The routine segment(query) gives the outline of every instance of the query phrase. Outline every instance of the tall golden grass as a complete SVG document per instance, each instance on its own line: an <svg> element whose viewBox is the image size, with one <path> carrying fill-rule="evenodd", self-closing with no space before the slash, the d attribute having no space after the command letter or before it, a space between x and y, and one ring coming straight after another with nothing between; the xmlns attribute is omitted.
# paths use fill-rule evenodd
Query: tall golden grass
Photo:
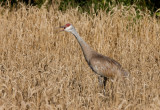
<svg viewBox="0 0 160 110"><path fill-rule="evenodd" d="M107 14L100 10L98 15L89 15L85 13L79 13L77 8L68 10L64 13L52 8L48 11L44 9L39 9L35 7L27 7L23 6L16 11L9 12L7 9L0 8L0 90L0 109L5 110L16 110L20 109L24 110L27 109L34 110L38 109L43 110L66 110L64 109L73 110L88 110L92 109L97 110L121 110L119 109L128 110L160 110L160 25L158 20L153 16L152 18L149 14L140 12L141 18L138 20L134 7L129 8L123 6L114 8ZM58 33L57 27L69 23L73 24L80 35L86 42L98 52L115 59L122 64L122 66L130 72L132 79L124 82L120 81L114 82L110 81L107 82L106 91L106 96L103 95L99 89L97 75L92 72L85 61L80 47L73 35L69 33L63 32Z"/></svg>

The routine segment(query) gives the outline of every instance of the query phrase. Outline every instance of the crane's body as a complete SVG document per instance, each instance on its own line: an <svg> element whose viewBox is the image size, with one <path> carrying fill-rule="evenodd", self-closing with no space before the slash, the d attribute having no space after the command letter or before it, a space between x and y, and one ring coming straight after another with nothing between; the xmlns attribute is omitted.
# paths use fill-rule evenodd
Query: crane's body
<svg viewBox="0 0 160 110"><path fill-rule="evenodd" d="M113 59L106 56L100 54L93 50L79 35L75 29L71 24L66 24L65 26L61 26L61 28L64 28L63 31L71 32L74 35L81 47L86 61L90 67L95 73L99 75L99 83L105 87L106 83L106 80L109 78L119 77L124 76L128 76L128 74L122 67L118 62ZM103 81L100 79L103 78Z"/></svg>

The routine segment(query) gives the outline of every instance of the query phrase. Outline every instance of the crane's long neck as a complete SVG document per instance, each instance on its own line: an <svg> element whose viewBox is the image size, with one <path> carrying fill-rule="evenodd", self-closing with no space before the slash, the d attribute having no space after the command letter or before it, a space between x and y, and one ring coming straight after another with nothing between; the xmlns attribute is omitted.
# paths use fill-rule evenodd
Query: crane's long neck
<svg viewBox="0 0 160 110"><path fill-rule="evenodd" d="M94 53L94 50L82 39L76 31L75 28L73 32L72 30L72 34L74 35L81 47L85 58L88 63L90 59L91 58L93 53Z"/></svg>

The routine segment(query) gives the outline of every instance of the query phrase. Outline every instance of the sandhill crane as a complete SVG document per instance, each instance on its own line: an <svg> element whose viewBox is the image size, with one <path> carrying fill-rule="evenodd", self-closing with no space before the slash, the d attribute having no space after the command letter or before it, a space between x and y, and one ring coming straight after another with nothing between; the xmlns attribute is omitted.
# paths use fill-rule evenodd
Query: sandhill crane
<svg viewBox="0 0 160 110"><path fill-rule="evenodd" d="M95 73L99 75L98 80L100 85L104 87L105 90L105 88L107 79L109 78L113 78L119 76L117 77L122 76L126 76L124 77L128 76L128 72L126 72L118 62L113 59L106 56L104 56L98 53L91 48L80 36L75 29L74 26L68 23L69 24L63 25L65 26L61 26L59 27L64 29L60 31L63 31L70 32L74 35L78 42L81 47L82 50L86 61L90 67Z"/></svg>

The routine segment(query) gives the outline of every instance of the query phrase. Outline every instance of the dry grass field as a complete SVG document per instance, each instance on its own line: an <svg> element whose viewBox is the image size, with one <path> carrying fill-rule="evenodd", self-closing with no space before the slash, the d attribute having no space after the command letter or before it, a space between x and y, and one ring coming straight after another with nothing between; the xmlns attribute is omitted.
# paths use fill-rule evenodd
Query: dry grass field
<svg viewBox="0 0 160 110"><path fill-rule="evenodd" d="M68 10L64 13L52 8L48 11L44 9L39 9L35 7L27 7L24 6L16 11L9 12L9 10L5 10L0 6L0 90L0 110L160 110L160 21L154 17L152 17L148 14L140 12L141 18L137 19L134 7L130 8L121 6L120 8L116 7L107 14L100 10L98 15L89 15L85 13L79 13L76 8ZM97 75L93 73L85 61L81 48L72 34L65 32L58 32L57 26L58 27L67 23L73 24L78 32L86 42L98 52L115 59L127 70L130 72L131 79L124 81L108 81L106 87L106 95L104 96L99 88Z"/></svg>

